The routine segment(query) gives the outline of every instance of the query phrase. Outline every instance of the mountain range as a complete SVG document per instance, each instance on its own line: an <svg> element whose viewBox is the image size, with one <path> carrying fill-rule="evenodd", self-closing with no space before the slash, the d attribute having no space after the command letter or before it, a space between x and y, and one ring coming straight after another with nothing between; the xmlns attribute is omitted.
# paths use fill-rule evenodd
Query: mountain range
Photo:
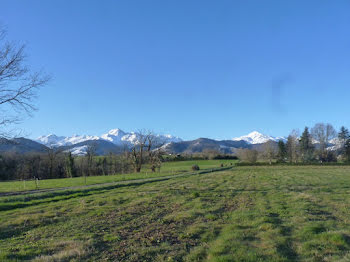
<svg viewBox="0 0 350 262"><path fill-rule="evenodd" d="M75 155L82 155L86 154L88 147L94 145L97 155L104 155L110 152L117 153L121 152L125 147L129 147L136 142L137 136L137 132L126 132L117 128L99 136L93 135L85 135L59 136L52 134L41 136L34 140L23 138L18 138L10 140L2 139L0 146L0 152L28 153L29 152L44 152L49 148L55 148L61 151L70 152ZM278 142L280 140L287 140L283 137L275 137L262 134L256 131L244 136L238 137L228 140L219 140L204 138L188 141L183 141L181 138L170 135L156 135L163 143L163 148L166 152L173 153L195 153L210 149L219 151L223 153L235 153L238 148L254 148L259 149L260 146L268 141Z"/></svg>
<svg viewBox="0 0 350 262"><path fill-rule="evenodd" d="M137 138L137 132L125 132L119 128L111 130L107 133L100 136L90 135L75 135L68 137L63 136L59 136L52 134L41 136L36 139L36 141L47 146L56 147L73 145L87 141L107 141L119 146L123 145L127 145L134 144ZM175 142L179 142L183 140L181 138L175 137L171 135L156 135L162 142L166 143Z"/></svg>

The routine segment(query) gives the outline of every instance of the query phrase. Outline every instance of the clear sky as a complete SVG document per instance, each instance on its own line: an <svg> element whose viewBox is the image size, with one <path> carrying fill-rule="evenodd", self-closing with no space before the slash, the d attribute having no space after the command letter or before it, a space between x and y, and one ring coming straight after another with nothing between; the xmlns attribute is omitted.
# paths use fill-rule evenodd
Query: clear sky
<svg viewBox="0 0 350 262"><path fill-rule="evenodd" d="M82 1L44 0L39 1L1 0L0 21L7 26L8 39L27 44L28 62L35 69L43 68L53 76L51 83L40 91L37 102L39 111L19 125L31 138L50 133L61 135L86 134L98 135L117 127L129 131L145 128L161 133L170 133L185 139L204 137L223 139L242 135L255 130L277 136L287 135L293 127L301 129L306 125L311 126L318 122L331 122L337 129L342 125L350 127L349 107L350 89L350 0L317 0L271 1L267 0L217 1L166 0Z"/></svg>

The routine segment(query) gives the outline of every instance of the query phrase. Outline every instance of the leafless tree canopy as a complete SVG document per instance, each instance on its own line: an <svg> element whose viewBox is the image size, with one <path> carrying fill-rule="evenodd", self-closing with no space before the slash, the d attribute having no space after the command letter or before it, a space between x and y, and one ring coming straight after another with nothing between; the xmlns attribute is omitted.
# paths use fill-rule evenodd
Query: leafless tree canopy
<svg viewBox="0 0 350 262"><path fill-rule="evenodd" d="M262 149L262 155L263 159L267 160L270 163L268 164L272 164L273 159L274 159L277 154L277 150L276 146L273 141L270 140L263 144Z"/></svg>
<svg viewBox="0 0 350 262"><path fill-rule="evenodd" d="M336 137L336 132L332 125L331 124L317 123L311 130L312 137L317 141L319 142L320 146L320 150L323 151L325 150L330 140Z"/></svg>
<svg viewBox="0 0 350 262"><path fill-rule="evenodd" d="M162 145L164 145L164 141L161 140L160 137L155 135L152 131L146 130L140 130L135 133L136 137L134 144L131 149L131 152L129 158L131 162L134 167L135 172L140 172L143 165L146 161L149 162L152 171L156 171L156 168L160 168L161 162L161 157L163 153L162 149Z"/></svg>
<svg viewBox="0 0 350 262"><path fill-rule="evenodd" d="M34 104L34 101L36 97L38 88L44 86L49 81L50 77L41 72L32 72L25 63L26 56L25 53L25 45L17 45L6 40L6 32L0 25L0 125L2 129L7 125L15 123L21 120L23 114L30 115L36 108Z"/></svg>
<svg viewBox="0 0 350 262"><path fill-rule="evenodd" d="M286 147L287 151L287 155L290 163L297 163L299 159L299 131L294 129L291 132L287 139Z"/></svg>
<svg viewBox="0 0 350 262"><path fill-rule="evenodd" d="M241 161L248 163L252 163L252 164L257 162L258 155L258 151L257 150L247 149L239 149L237 153L238 156Z"/></svg>

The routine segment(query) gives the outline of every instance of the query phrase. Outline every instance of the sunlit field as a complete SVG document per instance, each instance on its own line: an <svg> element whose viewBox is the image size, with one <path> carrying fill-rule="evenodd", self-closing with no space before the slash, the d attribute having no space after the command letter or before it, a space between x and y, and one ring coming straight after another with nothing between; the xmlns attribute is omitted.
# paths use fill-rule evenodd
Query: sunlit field
<svg viewBox="0 0 350 262"><path fill-rule="evenodd" d="M143 179L174 175L191 171L191 167L195 164L199 165L200 169L207 169L218 168L222 164L225 166L232 166L237 160L197 160L195 161L183 161L165 162L162 166L159 172L153 172L145 165L141 173L120 174L105 176L79 177L59 179L49 179L36 181L32 180L26 181L16 181L0 182L0 192L8 192L32 190L39 189L43 189L63 187L72 187L117 182L122 181Z"/></svg>
<svg viewBox="0 0 350 262"><path fill-rule="evenodd" d="M101 261L105 260L118 261L350 261L350 235L350 175L350 167L294 166L234 167L228 170L176 177L162 181L146 181L135 184L111 185L31 195L4 197L0 197L0 261L10 261L26 260L47 261Z"/></svg>

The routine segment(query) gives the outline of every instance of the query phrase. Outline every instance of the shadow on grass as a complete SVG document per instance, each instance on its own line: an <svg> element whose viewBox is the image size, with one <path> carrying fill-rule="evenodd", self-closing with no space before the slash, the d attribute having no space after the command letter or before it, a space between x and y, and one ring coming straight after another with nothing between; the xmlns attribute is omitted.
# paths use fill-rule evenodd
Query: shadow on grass
<svg viewBox="0 0 350 262"><path fill-rule="evenodd" d="M73 199L79 197L87 196L95 194L100 194L113 189L126 187L133 186L138 186L155 182L164 181L171 178L164 178L162 179L126 184L120 184L111 186L107 186L98 188L92 188L76 191L64 191L51 193L39 196L33 196L34 199L44 199L55 197L59 197L59 198L40 201L31 202L23 203L9 203L6 205L2 204L0 207L0 211L10 210L45 204L57 202L64 200ZM22 234L27 231L29 231L39 226L42 226L46 224L53 224L59 222L57 219L57 221L47 220L48 221L43 221L39 224L32 225L28 225L21 227L8 226L4 227L0 227L0 240L14 237Z"/></svg>
<svg viewBox="0 0 350 262"><path fill-rule="evenodd" d="M164 178L160 179L140 182L132 182L125 184L121 184L113 185L91 188L80 190L76 190L72 191L70 190L48 193L49 194L28 196L23 199L14 199L0 204L0 211L6 211L19 208L23 208L36 205L45 204L62 201L63 200L67 200L75 198L80 197L88 196L94 194L100 194L113 189L134 186L138 186L151 183L163 181L170 179L171 178ZM48 198L50 200L44 200Z"/></svg>
<svg viewBox="0 0 350 262"><path fill-rule="evenodd" d="M94 194L100 194L113 189L134 186L138 186L151 183L157 182L164 181L174 178L194 175L198 175L221 171L224 171L231 168L230 166L229 168L225 168L205 170L192 174L181 175L169 177L170 176L156 178L149 180L145 180L137 182L135 181L126 181L127 183L102 186L88 187L90 188L59 191L35 195L13 197L5 200L1 203L0 201L0 211L5 211L32 206L51 203L81 197L88 196Z"/></svg>
<svg viewBox="0 0 350 262"><path fill-rule="evenodd" d="M276 246L277 252L290 261L297 261L298 255L292 246L292 238L291 240L292 231L291 227L285 226L284 227L283 222L278 213L269 213L267 217L268 217L268 222L269 222L280 229L281 234L285 237L285 240L281 243L280 243Z"/></svg>

